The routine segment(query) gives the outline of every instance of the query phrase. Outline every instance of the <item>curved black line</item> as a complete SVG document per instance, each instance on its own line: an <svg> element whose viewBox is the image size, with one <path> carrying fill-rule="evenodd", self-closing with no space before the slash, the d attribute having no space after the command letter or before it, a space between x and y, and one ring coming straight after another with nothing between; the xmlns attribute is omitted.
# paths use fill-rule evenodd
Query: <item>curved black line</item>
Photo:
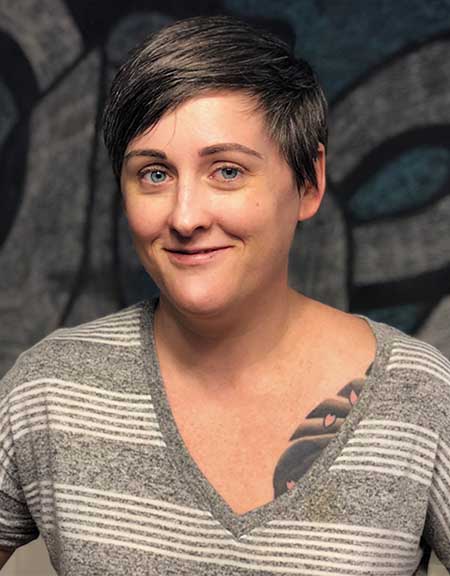
<svg viewBox="0 0 450 576"><path fill-rule="evenodd" d="M13 97L17 110L18 118L6 137L0 148L0 186L1 190L0 203L0 250L8 237L11 231L23 200L26 174L27 159L29 154L30 130L30 118L29 113L38 96L39 90L37 80L33 70L21 46L7 33L0 31L0 54L8 54L8 65L2 67L1 78Z"/></svg>
<svg viewBox="0 0 450 576"><path fill-rule="evenodd" d="M104 99L103 95L106 84L106 65L103 51L101 55L100 69L98 81L99 85L94 131L92 139L92 153L89 162L89 190L88 199L85 211L86 217L84 225L82 247L82 254L79 266L72 287L69 297L59 319L58 325L64 325L67 320L80 293L88 275L90 262L90 249L92 233L93 209L95 198L97 178L97 166L99 151L99 140L101 136L101 125Z"/></svg>
<svg viewBox="0 0 450 576"><path fill-rule="evenodd" d="M20 45L9 35L0 29L0 54L4 55L8 55L7 65L3 64L1 71L1 78L10 89L14 96L14 100L19 109L20 116L26 114L30 109L39 96L39 86L33 69L25 53Z"/></svg>
<svg viewBox="0 0 450 576"><path fill-rule="evenodd" d="M445 30L434 34L425 39L414 41L407 44L394 53L385 57L382 61L375 64L370 68L364 71L358 76L351 81L348 85L333 98L329 100L330 111L360 86L368 82L382 70L408 55L417 51L428 45L441 41L445 41L450 40L450 30Z"/></svg>
<svg viewBox="0 0 450 576"><path fill-rule="evenodd" d="M397 280L375 283L368 285L354 285L350 294L351 304L351 310L356 312L364 310L368 308L376 309L407 304L414 304L440 300L444 296L450 293L450 263L440 269Z"/></svg>
<svg viewBox="0 0 450 576"><path fill-rule="evenodd" d="M373 148L365 155L354 169L343 179L338 184L331 179L329 180L336 188L339 192L339 196L347 202L355 194L357 189L373 177L373 174L383 168L386 164L390 164L402 155L405 151L409 151L415 148L432 147L442 147L450 150L450 123L447 124L414 128L410 129L383 141Z"/></svg>

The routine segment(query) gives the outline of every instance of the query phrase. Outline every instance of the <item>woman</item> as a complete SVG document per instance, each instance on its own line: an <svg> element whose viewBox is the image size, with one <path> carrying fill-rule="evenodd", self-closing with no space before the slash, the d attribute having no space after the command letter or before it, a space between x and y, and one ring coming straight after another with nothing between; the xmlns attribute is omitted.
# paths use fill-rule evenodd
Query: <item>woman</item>
<svg viewBox="0 0 450 576"><path fill-rule="evenodd" d="M288 255L296 224L315 216L325 191L326 103L309 64L293 57L279 39L228 17L183 20L153 36L125 63L114 80L104 119L105 140L122 193L123 205L139 258L160 289L160 297L76 328L58 330L23 355L4 379L2 390L3 473L0 495L2 527L0 543L6 552L42 534L57 574L383 574L409 575L424 573L430 547L450 569L449 446L446 418L449 402L450 364L437 350L384 324L334 309L290 289L287 279Z"/></svg>

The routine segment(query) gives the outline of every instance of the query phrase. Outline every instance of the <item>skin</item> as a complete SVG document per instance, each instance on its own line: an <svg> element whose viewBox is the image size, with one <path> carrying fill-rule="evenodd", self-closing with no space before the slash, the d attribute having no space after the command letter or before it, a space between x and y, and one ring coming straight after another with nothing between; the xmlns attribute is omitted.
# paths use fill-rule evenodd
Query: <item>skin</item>
<svg viewBox="0 0 450 576"><path fill-rule="evenodd" d="M234 92L210 92L189 100L167 114L151 129L131 141L126 151L121 177L123 203L133 241L140 260L161 291L154 327L157 352L168 397L180 430L192 455L207 466L211 459L205 447L191 444L204 435L204 428L196 430L186 406L204 407L203 420L207 437L217 428L217 415L224 431L241 429L249 432L257 421L264 422L265 410L273 410L275 406L261 404L261 398L297 398L297 374L313 365L321 366L322 350L311 342L323 342L324 329L333 332L333 326L345 315L292 290L288 287L288 256L297 222L311 218L319 209L325 189L325 158L323 146L319 146L315 164L318 186L307 184L299 191L292 171L266 130L263 116L249 96ZM356 399L361 387L354 384L352 394L345 398L348 386L337 394L339 398L321 402L306 418L308 426L300 424L275 468L273 479L275 497L291 488L335 433ZM183 253L200 248L221 248L210 258L201 255L198 261ZM303 461L300 465L295 455L300 446Z"/></svg>
<svg viewBox="0 0 450 576"><path fill-rule="evenodd" d="M254 110L254 101L241 93L215 92L193 98L163 117L155 127L131 141L126 151L121 178L124 208L137 253L143 265L160 288L161 296L155 319L155 333L159 354L180 372L195 375L198 385L214 382L222 389L245 386L249 381L247 371L275 359L309 300L288 287L288 254L297 222L312 217L319 208L325 188L325 161L323 146L319 148L316 169L319 184L298 190L291 170L267 132L262 114ZM216 259L198 266L185 266L175 262L168 250L183 250L215 246L228 247ZM252 155L239 150L213 151L231 142L255 151ZM154 150L165 155L165 160L151 155Z"/></svg>

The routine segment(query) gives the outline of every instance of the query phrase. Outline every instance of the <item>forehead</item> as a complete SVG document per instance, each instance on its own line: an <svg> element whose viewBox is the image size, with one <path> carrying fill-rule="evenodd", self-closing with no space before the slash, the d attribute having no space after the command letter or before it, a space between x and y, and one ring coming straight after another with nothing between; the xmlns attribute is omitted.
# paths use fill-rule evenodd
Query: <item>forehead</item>
<svg viewBox="0 0 450 576"><path fill-rule="evenodd" d="M215 91L201 94L187 100L174 109L164 114L156 124L146 131L132 140L127 147L127 152L140 148L144 145L167 148L185 147L185 154L194 146L204 146L224 142L236 142L244 145L253 146L257 145L267 151L277 148L270 137L266 125L265 116L257 99L243 92Z"/></svg>

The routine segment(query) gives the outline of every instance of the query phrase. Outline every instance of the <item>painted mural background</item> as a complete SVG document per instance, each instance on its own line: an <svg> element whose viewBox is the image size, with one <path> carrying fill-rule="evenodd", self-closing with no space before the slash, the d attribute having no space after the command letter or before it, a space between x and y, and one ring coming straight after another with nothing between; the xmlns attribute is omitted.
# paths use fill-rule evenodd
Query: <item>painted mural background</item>
<svg viewBox="0 0 450 576"><path fill-rule="evenodd" d="M185 2L136 0L0 0L0 249L0 377L20 353L58 326L69 326L106 314L152 294L156 289L135 258L120 207L119 197L99 132L99 119L111 76L128 51L148 33L177 19L199 14L230 13L263 25L290 42L317 69L330 103L330 142L328 158L328 194L318 216L298 230L291 258L291 282L295 287L329 304L387 322L434 344L450 358L450 0L234 0ZM4 570L5 576L48 575L52 572L41 539L18 551ZM430 574L445 574L435 562Z"/></svg>
<svg viewBox="0 0 450 576"><path fill-rule="evenodd" d="M298 230L291 258L291 282L295 287L329 304L387 322L431 342L450 357L450 170L450 0L337 0L303 0L280 2L273 0L232 0L179 3L170 1L0 0L0 213L0 375L9 368L19 353L60 325L70 326L108 313L145 297L156 289L135 258L120 207L119 197L99 131L99 118L112 75L129 50L148 33L176 19L198 14L230 13L264 25L291 43L317 70L330 102L330 142L328 158L328 195L318 215Z"/></svg>

